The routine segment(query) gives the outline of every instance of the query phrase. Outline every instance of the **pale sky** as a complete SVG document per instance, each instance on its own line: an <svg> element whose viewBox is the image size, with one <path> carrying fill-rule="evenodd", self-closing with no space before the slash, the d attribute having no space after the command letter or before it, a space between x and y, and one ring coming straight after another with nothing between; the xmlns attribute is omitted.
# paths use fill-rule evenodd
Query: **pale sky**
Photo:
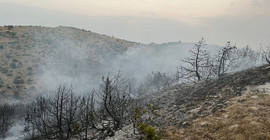
<svg viewBox="0 0 270 140"><path fill-rule="evenodd" d="M259 47L260 44L270 44L270 0L0 0L0 25L12 24L19 25L66 26L72 26L86 29L100 33L106 34L125 39L138 42L147 43L154 42L158 43L171 41L196 42L203 36L209 44L223 45L229 40L241 47L249 44L254 47Z"/></svg>

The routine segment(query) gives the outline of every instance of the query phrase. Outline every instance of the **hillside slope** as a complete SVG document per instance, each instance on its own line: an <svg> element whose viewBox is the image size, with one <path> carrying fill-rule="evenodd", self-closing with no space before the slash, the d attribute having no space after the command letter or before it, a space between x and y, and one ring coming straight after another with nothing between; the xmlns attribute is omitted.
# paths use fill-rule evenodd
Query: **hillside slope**
<svg viewBox="0 0 270 140"><path fill-rule="evenodd" d="M227 74L219 78L207 82L184 84L177 85L150 95L140 98L141 106L146 106L153 103L156 107L154 116L151 125L156 126L159 136L164 139L181 140L193 140L204 139L208 140L223 139L232 139L230 140L238 139L242 140L251 139L269 139L270 137L269 127L270 123L269 117L270 117L269 103L270 95L270 65L265 65L263 66L243 71ZM134 135L124 133L131 130L130 126L123 131L119 131L116 136L112 138L108 138L109 140L124 139L137 139Z"/></svg>
<svg viewBox="0 0 270 140"><path fill-rule="evenodd" d="M177 139L194 140L201 139L210 140L216 139L233 140L252 140L259 139L263 140L270 139L270 92L269 88L270 84L269 83L261 86L250 87L243 95L235 97L227 101L228 106L210 115L206 116L202 118L198 118L193 121L191 126L185 128L169 127L166 129L163 137L169 139Z"/></svg>
<svg viewBox="0 0 270 140"><path fill-rule="evenodd" d="M227 106L232 105L236 102L230 100L235 97L240 97L248 92L250 88L259 86L270 82L270 66L268 65L239 72L228 74L217 79L211 81L193 84L177 85L173 87L160 92L150 96L146 98L147 103L151 102L157 106L157 113L158 115L155 119L155 125L163 132L169 128L182 129L181 132L190 126L195 132L196 126L191 126L194 120L199 119L203 117L208 116L217 111L221 110ZM259 92L255 92L255 94L267 93L269 96L270 92L269 90L262 90ZM259 116L264 118L270 115L268 111L266 116ZM184 137L189 135L181 135ZM191 135L193 131L188 134ZM170 133L171 136L175 134ZM180 131L176 131L176 132L180 133ZM243 102L242 106L245 104ZM265 98L268 99L269 97Z"/></svg>
<svg viewBox="0 0 270 140"><path fill-rule="evenodd" d="M160 117L157 118L158 126L176 126L181 127L188 126L194 119L208 115L226 106L226 102L230 99L234 97L242 95L249 85L250 86L262 85L270 81L270 66L269 65L256 68L225 75L215 80L194 84L178 85L172 88L163 91L156 94L149 98L153 103L157 105Z"/></svg>
<svg viewBox="0 0 270 140"><path fill-rule="evenodd" d="M88 67L92 67L109 59L112 57L125 52L130 47L137 45L137 43L119 39L95 33L92 32L71 27L58 27L54 28L35 26L0 26L0 94L18 94L22 91L26 91L26 89L34 89L41 88L42 84L37 82L39 77L37 75L44 72L43 70L52 67L56 67L60 71L64 72L68 69L72 69L74 64L77 68L81 65L87 65ZM79 63L81 60L88 60L83 64ZM70 60L71 57L75 59Z"/></svg>

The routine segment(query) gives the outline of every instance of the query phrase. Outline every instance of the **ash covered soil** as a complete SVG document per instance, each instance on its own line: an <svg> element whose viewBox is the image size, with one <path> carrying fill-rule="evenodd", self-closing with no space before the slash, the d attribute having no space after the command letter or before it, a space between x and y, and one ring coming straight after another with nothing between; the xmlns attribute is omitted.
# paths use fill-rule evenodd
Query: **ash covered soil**
<svg viewBox="0 0 270 140"><path fill-rule="evenodd" d="M147 103L151 102L157 106L157 116L154 121L156 126L161 130L170 127L185 128L191 125L193 120L206 116L220 110L225 107L233 103L229 100L235 97L243 95L248 88L255 86L263 85L268 82L270 82L270 65L265 65L260 67L238 72L228 74L216 79L206 82L197 83L191 84L185 84L177 85L173 87L156 93L145 98L144 99Z"/></svg>
<svg viewBox="0 0 270 140"><path fill-rule="evenodd" d="M176 85L172 87L140 98L142 104L153 104L157 106L156 115L153 119L153 123L162 139L220 139L247 139L251 136L256 139L260 138L265 139L270 138L270 134L269 129L264 129L269 127L270 121L266 123L259 122L262 120L269 120L270 112L269 108L270 90L270 65L265 65L263 66L239 72L231 73L210 81L197 83L183 84ZM132 134L132 126L126 126L125 131L118 131L115 136L107 139L111 140L122 139L137 139L137 137ZM249 125L250 121L241 121L248 117L251 122L256 122L257 126ZM253 112L245 112L250 109L261 108L269 111L261 111L262 109L253 110ZM265 130L258 135L255 131L249 129ZM232 135L228 137L228 132Z"/></svg>

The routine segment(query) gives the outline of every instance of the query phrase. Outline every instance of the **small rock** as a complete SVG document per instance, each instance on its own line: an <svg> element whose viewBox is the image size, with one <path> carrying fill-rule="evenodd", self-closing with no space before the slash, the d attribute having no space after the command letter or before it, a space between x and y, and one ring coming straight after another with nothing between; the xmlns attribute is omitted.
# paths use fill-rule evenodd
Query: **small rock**
<svg viewBox="0 0 270 140"><path fill-rule="evenodd" d="M249 98L256 99L259 97L255 95L256 96L252 96Z"/></svg>
<svg viewBox="0 0 270 140"><path fill-rule="evenodd" d="M239 125L236 124L231 126L230 125L229 129L232 129L239 126Z"/></svg>
<svg viewBox="0 0 270 140"><path fill-rule="evenodd" d="M205 126L209 124L209 122L205 122L207 121L203 122L202 121L201 126Z"/></svg>

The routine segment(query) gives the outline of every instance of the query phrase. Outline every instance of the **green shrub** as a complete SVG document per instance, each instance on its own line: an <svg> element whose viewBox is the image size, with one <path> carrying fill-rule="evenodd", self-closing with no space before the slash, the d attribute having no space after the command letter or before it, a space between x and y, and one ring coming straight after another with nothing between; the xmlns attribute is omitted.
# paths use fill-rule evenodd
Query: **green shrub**
<svg viewBox="0 0 270 140"><path fill-rule="evenodd" d="M33 75L33 72L32 71L28 71L27 74L28 75Z"/></svg>
<svg viewBox="0 0 270 140"><path fill-rule="evenodd" d="M3 68L4 67L0 67L0 72L4 74L6 74L4 75L11 77L9 76L13 76L13 71L11 70L9 71L7 67Z"/></svg>
<svg viewBox="0 0 270 140"><path fill-rule="evenodd" d="M16 63L11 63L10 66L12 69L16 69L17 68Z"/></svg>
<svg viewBox="0 0 270 140"><path fill-rule="evenodd" d="M8 30L9 30L13 29L13 25L9 25L5 26Z"/></svg>
<svg viewBox="0 0 270 140"><path fill-rule="evenodd" d="M21 50L22 50L22 48L19 44L18 46L17 44L16 49Z"/></svg>
<svg viewBox="0 0 270 140"><path fill-rule="evenodd" d="M149 125L145 122L143 121L142 116L143 114L148 113L149 113L149 109L151 109L150 111L155 110L150 108L152 107L149 105L147 105L147 108L142 110L138 107L136 107L134 111L133 118L134 119L136 123L136 127L138 131L142 136L143 134L143 139L146 140L160 140L160 137L157 135L155 127ZM147 114L150 115L152 114Z"/></svg>
<svg viewBox="0 0 270 140"><path fill-rule="evenodd" d="M6 66L5 68L1 67L0 70L0 72L4 73L2 74L7 74L8 72L8 68Z"/></svg>
<svg viewBox="0 0 270 140"><path fill-rule="evenodd" d="M11 37L14 38L16 37L16 33L14 32L10 32Z"/></svg>
<svg viewBox="0 0 270 140"><path fill-rule="evenodd" d="M3 87L4 82L0 76L0 88Z"/></svg>
<svg viewBox="0 0 270 140"><path fill-rule="evenodd" d="M32 71L32 67L28 66L27 69L28 71Z"/></svg>
<svg viewBox="0 0 270 140"><path fill-rule="evenodd" d="M23 66L22 62L19 62L17 67L22 68L20 67L24 67Z"/></svg>
<svg viewBox="0 0 270 140"><path fill-rule="evenodd" d="M14 84L24 84L25 83L23 79L20 77L16 77L13 81Z"/></svg>
<svg viewBox="0 0 270 140"><path fill-rule="evenodd" d="M12 62L18 62L18 60L14 58L13 60L12 58Z"/></svg>
<svg viewBox="0 0 270 140"><path fill-rule="evenodd" d="M156 129L154 127L150 126L147 124L143 122L141 123L139 123L138 126L138 130L144 135L144 139L147 140L160 140L160 137L157 136Z"/></svg>
<svg viewBox="0 0 270 140"><path fill-rule="evenodd" d="M33 81L30 77L27 81L27 84L33 84Z"/></svg>
<svg viewBox="0 0 270 140"><path fill-rule="evenodd" d="M9 54L5 54L5 56L8 60L9 59L13 57Z"/></svg>
<svg viewBox="0 0 270 140"><path fill-rule="evenodd" d="M28 66L27 68L28 72L27 75L33 75L33 71L32 67Z"/></svg>
<svg viewBox="0 0 270 140"><path fill-rule="evenodd" d="M27 54L26 53L22 54L22 56L31 56L31 54Z"/></svg>
<svg viewBox="0 0 270 140"><path fill-rule="evenodd" d="M13 76L13 71L8 71L6 74L6 76L11 77Z"/></svg>

